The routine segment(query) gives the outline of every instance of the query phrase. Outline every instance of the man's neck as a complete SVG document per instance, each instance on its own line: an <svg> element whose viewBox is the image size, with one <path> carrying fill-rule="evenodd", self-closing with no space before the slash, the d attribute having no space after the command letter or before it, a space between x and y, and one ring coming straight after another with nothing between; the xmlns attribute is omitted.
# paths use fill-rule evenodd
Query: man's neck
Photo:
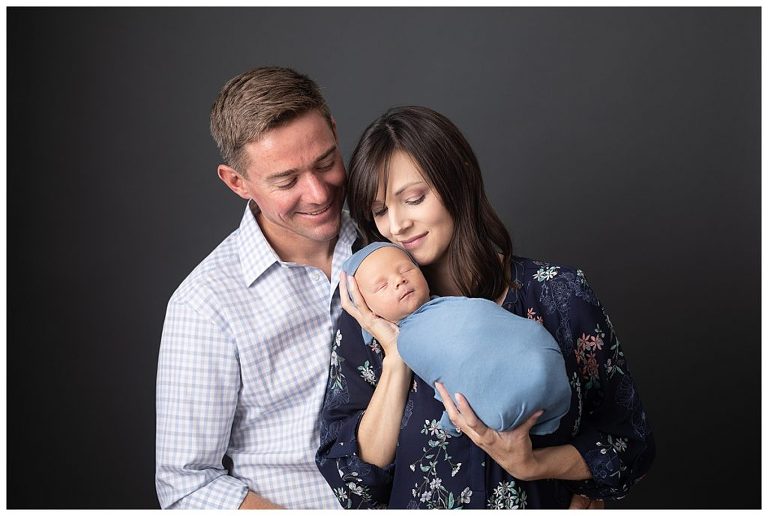
<svg viewBox="0 0 768 516"><path fill-rule="evenodd" d="M323 242L310 246L306 245L306 242L285 245L281 246L272 242L269 237L265 233L265 236L282 261L315 267L322 270L329 279L331 275L332 263L335 246L338 240L338 236L329 242Z"/></svg>
<svg viewBox="0 0 768 516"><path fill-rule="evenodd" d="M338 239L338 235L330 241L322 242L316 242L300 236L263 223L259 211L251 209L251 210L267 241L282 261L311 266L323 270L329 279L331 275L332 261L335 248Z"/></svg>

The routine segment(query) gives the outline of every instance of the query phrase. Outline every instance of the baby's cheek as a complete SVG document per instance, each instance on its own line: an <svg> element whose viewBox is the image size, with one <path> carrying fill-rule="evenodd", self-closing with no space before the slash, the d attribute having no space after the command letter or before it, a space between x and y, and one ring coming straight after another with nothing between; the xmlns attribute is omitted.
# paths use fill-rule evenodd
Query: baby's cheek
<svg viewBox="0 0 768 516"><path fill-rule="evenodd" d="M369 300L368 307L378 316L388 320L392 320L393 312L397 307L396 303L392 302L385 296L370 296L374 299Z"/></svg>

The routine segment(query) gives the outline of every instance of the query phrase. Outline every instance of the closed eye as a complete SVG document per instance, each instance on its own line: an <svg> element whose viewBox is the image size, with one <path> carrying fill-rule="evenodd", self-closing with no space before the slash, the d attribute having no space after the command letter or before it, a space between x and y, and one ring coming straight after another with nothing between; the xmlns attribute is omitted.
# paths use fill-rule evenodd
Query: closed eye
<svg viewBox="0 0 768 516"><path fill-rule="evenodd" d="M275 186L279 189L288 189L292 187L296 184L297 180L295 177L288 181L278 184Z"/></svg>
<svg viewBox="0 0 768 516"><path fill-rule="evenodd" d="M406 204L411 205L417 205L424 201L425 195L421 195L420 197L414 199L406 200Z"/></svg>
<svg viewBox="0 0 768 516"><path fill-rule="evenodd" d="M316 167L318 171L324 172L330 170L335 165L335 161L331 161L330 163L324 164L319 165Z"/></svg>

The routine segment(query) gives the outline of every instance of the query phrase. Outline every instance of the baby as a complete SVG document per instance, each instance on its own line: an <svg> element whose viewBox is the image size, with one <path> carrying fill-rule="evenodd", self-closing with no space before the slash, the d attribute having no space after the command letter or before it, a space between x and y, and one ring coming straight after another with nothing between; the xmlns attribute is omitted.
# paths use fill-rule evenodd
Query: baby
<svg viewBox="0 0 768 516"><path fill-rule="evenodd" d="M399 325L398 352L407 365L430 386L439 381L451 392L461 392L470 403L475 413L488 427L500 431L512 429L525 421L541 408L545 411L530 433L542 436L554 432L570 406L571 392L560 348L549 332L539 323L513 314L491 301L479 298L453 297L430 297L427 282L417 265L405 250L389 242L375 242L354 253L341 267L347 275L354 276L361 294L369 308L377 315ZM440 422L445 431L452 435L459 435L445 412ZM363 329L363 338L368 344L372 337ZM437 391L434 398L442 401Z"/></svg>

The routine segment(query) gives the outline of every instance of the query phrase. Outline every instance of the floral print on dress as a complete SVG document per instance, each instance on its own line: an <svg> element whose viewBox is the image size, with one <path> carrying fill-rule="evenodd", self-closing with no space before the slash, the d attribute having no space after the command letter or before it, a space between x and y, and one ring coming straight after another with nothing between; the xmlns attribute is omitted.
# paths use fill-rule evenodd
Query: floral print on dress
<svg viewBox="0 0 768 516"><path fill-rule="evenodd" d="M380 504L372 499L369 488L362 480L363 476L366 472L366 465L358 459L357 461L352 461L357 463L357 467L351 467L349 471L343 471L338 468L338 474L343 485L333 490L342 507L349 509L356 508L361 508L372 504L373 508L386 508L386 505ZM357 506L352 505L357 502Z"/></svg>
<svg viewBox="0 0 768 516"><path fill-rule="evenodd" d="M377 382L375 373L372 366L370 365L369 361L365 361L362 365L357 367L358 371L359 371L362 378L371 385L375 386Z"/></svg>
<svg viewBox="0 0 768 516"><path fill-rule="evenodd" d="M527 497L525 492L517 486L514 480L500 482L487 502L488 509L525 509L527 504Z"/></svg>
<svg viewBox="0 0 768 516"><path fill-rule="evenodd" d="M577 339L576 352L576 360L580 367L582 379L586 381L585 387L587 390L600 387L599 374L599 368L596 353L603 349L603 341L600 335L591 335L583 334Z"/></svg>
<svg viewBox="0 0 768 516"><path fill-rule="evenodd" d="M572 492L596 499L618 499L625 496L633 484L647 472L655 453L653 434L613 325L581 269L513 257L512 268L513 283L501 305L513 314L537 321L554 336L562 352L572 392L571 407L554 434L531 437L534 447L571 444L579 451L594 477L584 481L547 480L523 482L511 476L466 436L450 437L438 425L445 407L434 396L434 388L415 375L408 389L393 463L381 468L364 462L358 456L357 427L376 388L376 380L381 377L383 351L377 342L363 343L360 326L345 312L339 321L339 330L333 343L326 396L321 413L320 446L316 458L318 466L344 508L455 508L472 509L495 508L568 508Z"/></svg>
<svg viewBox="0 0 768 516"><path fill-rule="evenodd" d="M340 331L337 331L332 349L330 362L329 383L329 388L334 391L343 390L344 386L344 374L341 372L340 363L345 360L338 355L337 351L340 346L343 337Z"/></svg>
<svg viewBox="0 0 768 516"><path fill-rule="evenodd" d="M413 413L413 409L414 401L411 399L409 399L406 404L401 422L400 428L403 429L408 423Z"/></svg>
<svg viewBox="0 0 768 516"><path fill-rule="evenodd" d="M538 271L533 275L533 278L540 282L550 280L556 276L560 267L554 266L545 265L540 267Z"/></svg>
<svg viewBox="0 0 768 516"><path fill-rule="evenodd" d="M628 445L628 439L606 435L605 440L597 441L595 443L596 448L588 451L589 461L594 478L606 482L618 482L621 478L621 474L626 471L626 467L620 459L620 453L625 452Z"/></svg>
<svg viewBox="0 0 768 516"><path fill-rule="evenodd" d="M581 382L579 381L579 377L577 373L573 372L570 380L570 384L572 389L576 394L577 399L576 416L574 423L572 428L571 435L574 436L578 433L580 426L583 408Z"/></svg>
<svg viewBox="0 0 768 516"><path fill-rule="evenodd" d="M341 406L349 401L349 393L346 387L346 378L344 374L342 365L345 361L344 357L340 356L339 349L341 346L343 336L339 329L336 334L332 348L329 369L329 376L325 403L329 408Z"/></svg>
<svg viewBox="0 0 768 516"><path fill-rule="evenodd" d="M581 270L567 270L560 266L553 266L547 263L534 261L533 263L539 266L538 272L532 276L540 285L540 291L539 300L545 308L547 314L556 314L559 319L559 325L553 335L565 353L571 353L575 343L573 337L571 317L573 298L579 298L591 305L598 307L599 303Z"/></svg>
<svg viewBox="0 0 768 516"><path fill-rule="evenodd" d="M543 324L543 318L536 313L533 309L534 308L528 308L526 315L527 319L533 320L541 324Z"/></svg>
<svg viewBox="0 0 768 516"><path fill-rule="evenodd" d="M455 476L460 470L463 463L459 462L454 463L447 450L448 441L453 438L441 428L437 419L425 420L420 433L430 438L426 446L422 448L423 455L409 466L411 471L416 472L417 468L422 474L422 482L415 482L411 494L416 504L408 503L413 509L422 505L429 509L461 509L462 505L471 501L471 490L467 487L457 497L443 485L443 480L438 476L437 465L438 461L446 462L451 467L451 477Z"/></svg>
<svg viewBox="0 0 768 516"><path fill-rule="evenodd" d="M373 337L368 345L374 353L381 356L383 353L382 349L378 341L374 338Z"/></svg>

